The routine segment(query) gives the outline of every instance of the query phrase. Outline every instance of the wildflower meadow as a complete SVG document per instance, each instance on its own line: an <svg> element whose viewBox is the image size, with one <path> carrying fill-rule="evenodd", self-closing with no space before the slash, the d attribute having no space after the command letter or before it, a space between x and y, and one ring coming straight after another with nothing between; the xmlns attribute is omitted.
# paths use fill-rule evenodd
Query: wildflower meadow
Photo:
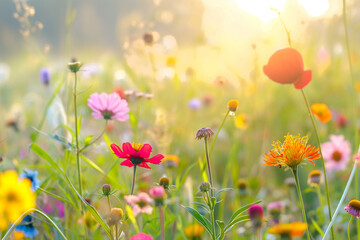
<svg viewBox="0 0 360 240"><path fill-rule="evenodd" d="M0 7L0 239L27 239L194 240L277 240L303 239L312 240L360 240L360 205L359 182L360 146L359 138L360 48L360 2L355 0L183 0L179 1L161 0L106 1L86 0L51 1L47 0L2 0Z"/></svg>

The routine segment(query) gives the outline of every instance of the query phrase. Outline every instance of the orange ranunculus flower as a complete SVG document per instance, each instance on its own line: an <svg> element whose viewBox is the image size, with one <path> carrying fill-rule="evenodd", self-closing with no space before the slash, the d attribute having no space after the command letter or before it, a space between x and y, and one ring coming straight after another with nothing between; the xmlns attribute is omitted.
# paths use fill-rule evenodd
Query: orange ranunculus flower
<svg viewBox="0 0 360 240"><path fill-rule="evenodd" d="M277 141L272 143L273 149L269 153L264 154L264 165L276 166L283 167L287 167L292 169L296 169L298 165L299 165L305 160L310 162L314 164L312 160L319 159L321 156L318 148L307 144L308 138L307 136L302 137L300 136L295 136L288 134L285 138L284 142Z"/></svg>
<svg viewBox="0 0 360 240"><path fill-rule="evenodd" d="M283 84L294 84L296 89L300 89L304 88L308 84L309 84L312 78L312 70L304 70L304 66L302 57L300 53L296 50L292 48L285 48L277 51L270 57L268 64L263 67L264 73L272 80L278 83Z"/></svg>
<svg viewBox="0 0 360 240"><path fill-rule="evenodd" d="M294 222L296 223L286 224L280 224L275 226L268 229L268 233L283 236L285 235L290 237L292 238L293 237L302 236L306 229L307 229L307 225L306 223L298 222Z"/></svg>
<svg viewBox="0 0 360 240"><path fill-rule="evenodd" d="M326 123L330 121L332 117L331 111L329 109L326 104L316 103L314 104L312 104L311 109L312 113L323 123Z"/></svg>

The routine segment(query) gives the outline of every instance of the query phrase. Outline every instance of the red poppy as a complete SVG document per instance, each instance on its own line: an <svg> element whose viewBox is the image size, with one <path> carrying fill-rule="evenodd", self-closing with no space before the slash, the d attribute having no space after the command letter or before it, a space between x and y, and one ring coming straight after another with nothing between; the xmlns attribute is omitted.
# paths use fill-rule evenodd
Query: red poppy
<svg viewBox="0 0 360 240"><path fill-rule="evenodd" d="M135 143L131 144L127 142L128 143L123 143L122 147L122 151L120 147L115 144L111 144L111 148L117 157L126 159L125 161L121 162L121 164L119 165L125 166L132 167L135 165L137 166L146 168L151 169L151 167L147 165L147 163L158 164L160 164L162 159L164 158L164 156L160 154L156 155L149 159L152 148L149 144L143 144L145 145Z"/></svg>
<svg viewBox="0 0 360 240"><path fill-rule="evenodd" d="M302 57L300 53L296 50L292 48L284 48L286 49L281 49L275 52L270 58L268 64L263 67L264 73L272 80L278 83L283 84L289 84L293 83L296 89L300 89L304 88L308 84L309 84L312 78L312 70L304 70L304 66Z"/></svg>

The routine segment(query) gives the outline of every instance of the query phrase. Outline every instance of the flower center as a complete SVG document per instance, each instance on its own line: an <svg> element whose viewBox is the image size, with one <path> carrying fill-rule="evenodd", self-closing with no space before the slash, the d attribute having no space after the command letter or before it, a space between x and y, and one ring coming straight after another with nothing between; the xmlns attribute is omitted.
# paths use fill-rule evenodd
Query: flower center
<svg viewBox="0 0 360 240"><path fill-rule="evenodd" d="M138 204L140 208L142 208L146 206L147 204L147 203L143 201L139 201L138 203L137 201L137 206Z"/></svg>
<svg viewBox="0 0 360 240"><path fill-rule="evenodd" d="M114 114L113 113L106 110L103 112L102 113L102 114L104 118L104 119L109 120L111 119Z"/></svg>
<svg viewBox="0 0 360 240"><path fill-rule="evenodd" d="M341 160L342 156L342 154L340 152L336 151L332 154L332 156L333 160L337 162L339 162Z"/></svg>
<svg viewBox="0 0 360 240"><path fill-rule="evenodd" d="M17 201L17 195L15 193L11 192L7 195L7 201L9 202L13 202Z"/></svg>
<svg viewBox="0 0 360 240"><path fill-rule="evenodd" d="M131 156L131 161L134 165L138 165L142 163L143 162L143 158L139 157L137 157Z"/></svg>
<svg viewBox="0 0 360 240"><path fill-rule="evenodd" d="M143 145L144 144L138 143L133 142L131 145L132 145L133 149L137 152L139 152L141 149Z"/></svg>
<svg viewBox="0 0 360 240"><path fill-rule="evenodd" d="M358 210L360 210L360 201L355 200L351 200L349 203L350 206Z"/></svg>

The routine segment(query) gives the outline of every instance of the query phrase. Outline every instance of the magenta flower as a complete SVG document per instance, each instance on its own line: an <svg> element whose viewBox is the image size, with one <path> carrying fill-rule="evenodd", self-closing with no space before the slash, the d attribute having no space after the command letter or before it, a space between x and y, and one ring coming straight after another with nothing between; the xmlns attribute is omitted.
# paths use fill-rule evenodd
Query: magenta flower
<svg viewBox="0 0 360 240"><path fill-rule="evenodd" d="M129 117L129 109L126 100L122 100L118 94L116 93L109 94L105 93L97 94L99 93L93 93L88 100L88 106L94 111L92 115L95 119L99 119L103 118L107 120L114 119L121 121L126 121Z"/></svg>
<svg viewBox="0 0 360 240"><path fill-rule="evenodd" d="M351 200L348 205L344 208L348 213L357 218L359 218L360 216L360 201L356 200Z"/></svg>
<svg viewBox="0 0 360 240"><path fill-rule="evenodd" d="M154 208L150 205L153 204L153 201L147 193L143 192L142 192L137 195L132 195L124 196L124 197L128 204L131 204L132 206L134 216L137 216L139 213L152 214L153 209Z"/></svg>
<svg viewBox="0 0 360 240"><path fill-rule="evenodd" d="M143 144L145 145L135 143L131 144L127 142L128 143L123 143L122 147L122 151L119 146L115 144L111 144L111 148L117 157L127 159L119 164L123 166L133 167L134 165L137 166L150 169L152 168L146 163L159 164L160 164L162 159L164 158L164 156L160 154L158 154L149 159L152 148L149 144Z"/></svg>
<svg viewBox="0 0 360 240"><path fill-rule="evenodd" d="M151 235L148 235L144 233L138 233L138 234L131 237L130 240L153 240L153 239Z"/></svg>
<svg viewBox="0 0 360 240"><path fill-rule="evenodd" d="M325 166L329 171L336 171L345 169L347 164L350 160L351 148L349 141L345 140L343 135L330 135L330 141L322 144L321 147L324 159L326 161Z"/></svg>

